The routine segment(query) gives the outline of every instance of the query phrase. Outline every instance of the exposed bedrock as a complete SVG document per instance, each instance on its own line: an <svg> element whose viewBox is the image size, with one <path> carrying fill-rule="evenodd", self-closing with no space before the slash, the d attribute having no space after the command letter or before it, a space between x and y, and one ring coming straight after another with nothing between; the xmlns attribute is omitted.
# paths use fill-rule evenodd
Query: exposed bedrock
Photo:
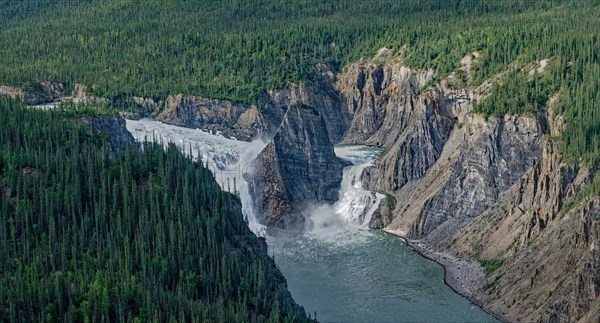
<svg viewBox="0 0 600 323"><path fill-rule="evenodd" d="M282 122L272 139L253 162L251 172L246 175L249 182L250 193L254 200L255 211L260 222L271 228L295 230L299 230L303 228L305 221L303 213L304 208L316 203L333 202L338 199L338 192L342 177L342 169L345 163L336 157L328 135L326 124L319 112L310 107L304 106L291 106L283 116Z"/></svg>
<svg viewBox="0 0 600 323"><path fill-rule="evenodd" d="M263 116L259 113L256 107L233 103L225 100L209 99L201 97L184 95L175 95L170 97L166 100L164 109L155 119L170 124L191 128L197 128L216 132L220 132L228 136L232 136L242 140L249 140L255 137L259 137L269 132L270 126Z"/></svg>
<svg viewBox="0 0 600 323"><path fill-rule="evenodd" d="M354 67L359 86L343 95L353 104L355 116L344 138L345 142L370 144L384 147L385 151L375 164L364 172L363 181L369 188L386 194L386 199L371 221L371 227L390 229L432 249L475 261L494 260L500 267L477 283L469 297L508 321L573 322L598 322L600 315L600 262L599 251L600 201L596 198L587 198L566 206L566 202L574 199L592 179L594 175L589 168L575 160L565 160L560 153L560 142L556 140L565 126L563 119L552 112L552 106L560 99L557 95L549 101L547 113L487 118L472 112L474 100L484 98L492 83L500 81L503 75L497 75L477 88L461 88L453 85L453 75L421 92L416 86L390 87L385 71L397 71L397 78L415 82L424 71L399 72L404 69L361 64ZM454 277L459 282L467 277Z"/></svg>

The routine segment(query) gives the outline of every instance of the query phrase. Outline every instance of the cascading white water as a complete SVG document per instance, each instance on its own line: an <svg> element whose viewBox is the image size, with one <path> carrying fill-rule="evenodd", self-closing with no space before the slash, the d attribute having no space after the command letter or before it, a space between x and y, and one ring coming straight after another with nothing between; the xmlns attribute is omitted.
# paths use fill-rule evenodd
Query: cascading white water
<svg viewBox="0 0 600 323"><path fill-rule="evenodd" d="M266 143L256 140L250 143L229 138L197 129L193 129L169 125L150 119L127 120L127 128L138 141L151 140L159 140L165 144L174 143L187 153L191 152L193 158L202 160L213 173L217 182L222 189L239 195L242 203L242 212L248 220L250 229L259 236L265 236L265 227L259 223L253 211L252 200L249 195L247 183L243 178L244 174L252 175L253 169L251 163L261 150L265 147ZM339 201L332 205L324 204L308 208L304 215L309 219L308 231L315 233L330 234L340 229L349 227L358 228L367 226L371 216L376 209L383 196L369 191L363 188L360 177L364 169L372 164L378 154L378 150L364 146L337 146L334 151L338 157L349 161L353 164L344 169Z"/></svg>
<svg viewBox="0 0 600 323"><path fill-rule="evenodd" d="M384 195L369 191L363 188L361 178L363 171L366 167L371 166L378 154L380 150L365 146L335 146L335 152L338 157L351 162L353 164L344 168L343 173L343 177L339 194L339 200L332 205L326 204L321 204L310 207L305 211L304 216L309 220L306 227L306 231L324 237L328 236L333 237L344 230L366 228L370 220L373 213L378 207L378 206Z"/></svg>
<svg viewBox="0 0 600 323"><path fill-rule="evenodd" d="M375 211L384 195L372 192L363 188L361 177L365 168L372 166L378 152L377 150L363 146L339 146L334 149L337 156L354 164L345 168L341 185L340 200L334 204L335 213L345 219L347 223L358 224L364 226L368 224L374 211Z"/></svg>
<svg viewBox="0 0 600 323"><path fill-rule="evenodd" d="M152 140L160 141L165 144L174 143L186 153L191 152L192 158L201 160L214 174L215 179L222 189L239 195L242 203L242 212L248 220L250 229L259 236L265 236L265 227L259 224L253 211L252 202L248 192L247 184L243 179L243 173L252 172L250 165L252 161L265 146L264 142L257 140L250 143L229 138L197 129L193 129L169 125L150 119L142 119L140 120L126 120L127 129L137 141Z"/></svg>

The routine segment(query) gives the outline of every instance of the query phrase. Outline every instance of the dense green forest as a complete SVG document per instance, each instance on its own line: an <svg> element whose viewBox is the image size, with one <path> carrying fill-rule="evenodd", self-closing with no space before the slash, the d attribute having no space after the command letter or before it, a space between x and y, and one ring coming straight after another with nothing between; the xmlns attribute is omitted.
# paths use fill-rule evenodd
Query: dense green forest
<svg viewBox="0 0 600 323"><path fill-rule="evenodd" d="M314 64L327 63L337 69L364 56L370 56L383 46L403 52L405 63L413 67L435 67L437 80L458 69L462 56L476 50L482 57L474 66L474 87L493 75L508 71L517 81L498 85L488 100L477 106L476 111L489 115L542 111L549 97L560 92L558 112L564 114L569 125L563 137L564 151L573 158L583 157L587 162L595 164L600 160L600 118L596 104L600 100L598 88L600 64L597 51L600 26L599 0L502 0L421 0L417 1L371 0L346 1L288 0L223 1L203 0L138 1L134 0L36 0L26 1L0 0L0 83L27 86L37 81L77 82L92 85L95 94L116 99L132 94L160 98L177 93L194 94L256 104L261 92L294 81L311 81L315 75ZM531 80L521 68L547 57L552 62L548 72Z"/></svg>
<svg viewBox="0 0 600 323"><path fill-rule="evenodd" d="M489 49L490 54L483 68L482 77L500 69L519 55L539 45L529 43L543 29L563 28L570 22L581 26L592 14L586 13L589 8L571 8L565 13L562 0L546 1L505 0L501 1L427 0L411 1L380 0L372 1L261 0L247 1L232 0L168 1L106 0L71 1L65 0L34 0L26 1L0 0L0 84L26 84L32 81L76 82L96 85L96 94L108 97L131 93L147 96L160 97L176 93L187 93L250 103L255 101L262 90L283 87L287 82L313 79L315 63L328 63L338 68L363 56L371 55L384 46L397 49L406 44L411 49L407 61L414 65L428 64L440 69L440 75L453 69L457 61L471 49ZM545 37L541 42L556 41Z"/></svg>
<svg viewBox="0 0 600 323"><path fill-rule="evenodd" d="M201 164L194 162L172 145L165 150L161 144L145 143L142 150L134 144L126 150L111 149L106 135L89 133L78 120L97 117L97 110L90 116L87 109L74 109L71 105L55 111L43 111L24 107L20 102L2 99L0 105L0 321L33 322L37 321L78 322L136 321L143 322L255 322L298 322L308 320L285 289L285 280L266 251L266 244L250 232L242 217L238 197L220 190L210 172Z"/></svg>
<svg viewBox="0 0 600 323"><path fill-rule="evenodd" d="M542 114L550 98L557 96L554 112L564 115L568 127L560 138L564 154L573 160L582 160L597 170L600 160L600 0L330 0L196 0L0 0L0 84L29 87L40 81L87 84L95 94L119 101L131 94L165 99L170 94L183 93L255 104L263 91L299 81L310 82L315 79L315 64L325 63L340 71L349 63L373 55L384 46L399 54L408 66L436 69L435 82L455 71L460 77L460 60L475 50L481 55L473 65L472 82L460 86L476 87L494 75L502 75L488 98L476 104L475 111L487 116L521 113ZM299 314L283 295L273 296L266 292L281 279L270 260L254 254L253 245L237 213L237 199L219 192L202 166L189 162L172 148L165 152L152 145L113 157L100 137L90 137L73 124L61 121L73 117L73 111L48 113L17 108L13 102L3 101L1 175L3 223L0 227L2 290L0 314L9 317L36 313L34 318L73 319L88 315L94 318L180 319L185 318L239 320L290 318ZM200 244L210 249L192 248L197 262L192 265L180 256L181 249ZM584 194L600 194L600 178L598 174ZM543 58L550 62L543 72L529 74ZM202 233L199 237L176 233L184 226ZM200 203L186 201L190 194L201 194ZM279 297L279 305L270 306L267 297ZM242 256L257 257L261 261L244 263ZM202 293L194 295L189 285L201 286ZM106 236L90 234L98 226ZM39 218L47 212L55 217ZM161 277L159 281L149 281L149 277ZM191 266L207 270L194 272ZM160 244L149 237L164 239Z"/></svg>

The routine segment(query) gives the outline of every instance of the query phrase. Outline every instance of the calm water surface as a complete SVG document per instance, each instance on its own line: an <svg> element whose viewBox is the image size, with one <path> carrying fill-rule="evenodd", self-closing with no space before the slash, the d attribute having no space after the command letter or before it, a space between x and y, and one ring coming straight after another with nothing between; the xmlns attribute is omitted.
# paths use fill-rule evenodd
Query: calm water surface
<svg viewBox="0 0 600 323"><path fill-rule="evenodd" d="M294 237L268 237L270 252L288 281L288 287L294 299L306 309L313 317L316 310L318 320L325 322L496 322L495 319L461 296L453 292L443 281L443 267L419 255L411 249L400 239L380 232L349 226L333 232L308 233Z"/></svg>

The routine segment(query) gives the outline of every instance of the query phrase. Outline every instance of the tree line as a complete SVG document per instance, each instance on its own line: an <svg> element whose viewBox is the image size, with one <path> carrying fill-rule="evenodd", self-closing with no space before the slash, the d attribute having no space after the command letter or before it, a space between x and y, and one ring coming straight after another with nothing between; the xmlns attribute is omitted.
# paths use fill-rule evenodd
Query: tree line
<svg viewBox="0 0 600 323"><path fill-rule="evenodd" d="M66 108L55 111L43 111L24 107L20 102L1 99L0 107L0 321L25 322L39 321L60 322L118 321L197 322L215 321L226 322L299 322L308 320L303 311L291 298L285 287L285 280L266 250L266 244L250 232L242 217L239 198L220 190L211 173L200 163L193 161L172 144L166 149L159 143L145 143L142 148L134 145L124 150L110 149L109 136L100 133L90 134L78 121L80 117L92 118L85 109Z"/></svg>

